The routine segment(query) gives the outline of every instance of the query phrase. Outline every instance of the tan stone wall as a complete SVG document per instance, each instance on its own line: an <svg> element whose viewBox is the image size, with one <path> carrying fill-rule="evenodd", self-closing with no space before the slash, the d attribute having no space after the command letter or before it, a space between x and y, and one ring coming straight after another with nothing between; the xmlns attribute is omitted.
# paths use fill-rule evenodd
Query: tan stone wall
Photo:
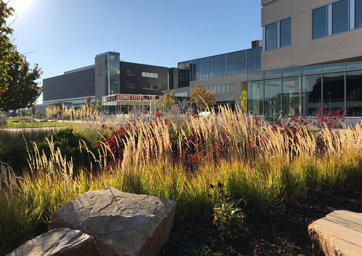
<svg viewBox="0 0 362 256"><path fill-rule="evenodd" d="M287 47L277 49L270 51L262 52L262 69L264 70L287 67L294 66L303 66L329 62L335 62L349 59L362 57L362 29L353 30L338 34L329 36L323 38L312 40L312 9L334 2L336 0L282 0L262 8L262 21L264 25L291 16L292 18L292 45ZM284 9L284 14L281 13Z"/></svg>
<svg viewBox="0 0 362 256"><path fill-rule="evenodd" d="M263 6L272 2L276 1L278 0L261 0L261 5Z"/></svg>

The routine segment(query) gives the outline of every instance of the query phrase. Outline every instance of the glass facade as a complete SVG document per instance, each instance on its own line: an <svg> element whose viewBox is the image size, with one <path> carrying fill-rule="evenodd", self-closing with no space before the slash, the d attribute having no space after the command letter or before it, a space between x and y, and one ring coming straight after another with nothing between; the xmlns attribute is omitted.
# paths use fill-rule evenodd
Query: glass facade
<svg viewBox="0 0 362 256"><path fill-rule="evenodd" d="M356 0L355 5L355 28L362 28L362 0Z"/></svg>
<svg viewBox="0 0 362 256"><path fill-rule="evenodd" d="M239 75L259 71L261 70L261 56L262 48L260 47L250 49L234 52L198 59L178 63L179 75L178 82L179 80L179 88L189 87L190 81L195 81L211 79L215 78Z"/></svg>
<svg viewBox="0 0 362 256"><path fill-rule="evenodd" d="M264 101L265 115L269 117L275 117L273 118L279 117L281 109L281 79L274 79L272 80L265 80L265 94Z"/></svg>
<svg viewBox="0 0 362 256"><path fill-rule="evenodd" d="M344 106L344 73L342 72L343 73L338 73L324 74L323 77L323 105L329 107L327 108L333 111L341 110Z"/></svg>
<svg viewBox="0 0 362 256"><path fill-rule="evenodd" d="M284 47L290 45L291 45L291 18L289 18L280 21L280 47Z"/></svg>
<svg viewBox="0 0 362 256"><path fill-rule="evenodd" d="M286 115L290 113L290 107L294 109L296 115L299 115L301 112L300 93L300 89L301 85L299 77L294 77L292 78L284 78L283 80L282 101L282 109L284 114Z"/></svg>
<svg viewBox="0 0 362 256"><path fill-rule="evenodd" d="M313 115L315 110L325 105L330 110L334 111L346 109L348 116L362 116L362 61L353 61L338 63L317 65L306 67L296 67L258 72L248 75L248 110L259 113L263 113L267 117L271 117L278 118L280 110L283 110L283 115L288 115L290 111L289 107L293 108L296 115ZM277 79L270 79L282 76Z"/></svg>
<svg viewBox="0 0 362 256"><path fill-rule="evenodd" d="M346 109L348 117L349 116L362 116L362 70L358 71L348 72L346 74L346 95L347 105Z"/></svg>
<svg viewBox="0 0 362 256"><path fill-rule="evenodd" d="M349 5L348 0L342 0L332 4L332 14L333 12L332 19L332 28L333 34L339 33L341 32L348 31L349 29Z"/></svg>
<svg viewBox="0 0 362 256"><path fill-rule="evenodd" d="M212 85L207 86L207 89L210 89L214 91L215 93L220 95L221 94L235 93L235 83L230 83L226 84L222 84Z"/></svg>
<svg viewBox="0 0 362 256"><path fill-rule="evenodd" d="M108 83L108 94L113 94L120 93L120 57L119 53L116 53L110 52L106 55L108 56L107 61L107 67L108 75L107 73Z"/></svg>
<svg viewBox="0 0 362 256"><path fill-rule="evenodd" d="M57 104L61 105L64 104L64 105L69 107L70 106L78 107L85 104L88 97L79 97L75 98L70 98L53 100L43 101L43 104ZM91 101L93 105L96 103L95 96L90 96L92 100L93 101Z"/></svg>
<svg viewBox="0 0 362 256"><path fill-rule="evenodd" d="M313 39L315 39L327 36L327 6L324 6L317 9L313 10Z"/></svg>

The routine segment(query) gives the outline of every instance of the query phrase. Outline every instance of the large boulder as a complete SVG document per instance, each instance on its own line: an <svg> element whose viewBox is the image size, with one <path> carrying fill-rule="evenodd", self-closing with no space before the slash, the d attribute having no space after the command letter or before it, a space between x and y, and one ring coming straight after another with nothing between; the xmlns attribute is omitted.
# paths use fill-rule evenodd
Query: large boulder
<svg viewBox="0 0 362 256"><path fill-rule="evenodd" d="M92 237L78 230L74 230L67 228L58 228L38 236L35 238L30 240L24 244L20 246L12 252L6 255L9 256L25 256L23 255L32 256L99 256L98 250Z"/></svg>
<svg viewBox="0 0 362 256"><path fill-rule="evenodd" d="M313 255L318 255L322 254L328 256L358 256L362 255L362 213L357 213L341 210L333 212L309 225L308 230L313 246Z"/></svg>
<svg viewBox="0 0 362 256"><path fill-rule="evenodd" d="M121 192L115 188L107 187L102 190L96 191L89 191L74 199L63 207L54 212L48 226L49 230L60 227L66 227L74 229L78 229L94 237L96 243L101 255L109 255L136 256L141 255L148 256L157 255L168 238L172 227L176 205L174 201L151 196L134 194Z"/></svg>

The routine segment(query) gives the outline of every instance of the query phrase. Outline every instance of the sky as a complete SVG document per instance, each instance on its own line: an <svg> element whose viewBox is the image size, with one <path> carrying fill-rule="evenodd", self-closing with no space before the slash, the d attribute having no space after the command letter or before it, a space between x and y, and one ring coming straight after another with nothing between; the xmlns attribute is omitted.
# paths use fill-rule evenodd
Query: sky
<svg viewBox="0 0 362 256"><path fill-rule="evenodd" d="M8 24L12 23L10 27L14 29L12 40L19 52L26 55L28 61L32 66L37 62L42 69L43 74L40 80L62 74L66 71L94 64L94 58L98 54L110 51L119 52L122 61L169 67L177 67L178 62L235 51L251 48L251 40L262 40L261 17L261 0L110 0L10 0L9 5L15 9L15 15L8 19Z"/></svg>

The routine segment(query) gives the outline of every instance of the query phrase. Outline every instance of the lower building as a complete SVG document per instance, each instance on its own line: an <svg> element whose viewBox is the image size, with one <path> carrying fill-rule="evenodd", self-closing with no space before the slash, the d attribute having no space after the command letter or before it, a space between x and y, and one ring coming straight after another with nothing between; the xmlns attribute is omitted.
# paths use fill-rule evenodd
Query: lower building
<svg viewBox="0 0 362 256"><path fill-rule="evenodd" d="M120 54L115 52L107 52L96 56L94 65L88 66L65 72L61 75L49 78L43 80L43 104L35 107L32 114L50 104L53 105L64 105L68 107L72 106L77 108L84 104L89 96L94 105L97 99L101 100L104 107L109 113L128 112L130 108L133 104L142 104L151 110L155 108L157 102L161 101L162 92L173 86L174 79L169 79L169 68L157 66L140 64L120 61ZM170 72L175 73L174 69L170 69Z"/></svg>

